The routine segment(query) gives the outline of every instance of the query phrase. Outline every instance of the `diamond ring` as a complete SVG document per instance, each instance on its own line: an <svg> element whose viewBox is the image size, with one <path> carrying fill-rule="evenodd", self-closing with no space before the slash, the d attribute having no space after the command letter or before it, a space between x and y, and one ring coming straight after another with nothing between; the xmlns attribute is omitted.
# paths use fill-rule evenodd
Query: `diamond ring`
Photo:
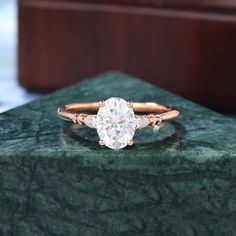
<svg viewBox="0 0 236 236"><path fill-rule="evenodd" d="M179 111L176 109L157 104L158 103L140 103L128 102L121 98L113 97L104 101L89 103L76 103L63 106L58 109L58 114L61 118L81 125L85 125L91 128L96 128L100 139L99 144L104 145L112 149L121 149L128 145L133 145L133 138L136 129L140 129L149 126L157 130L160 126L161 122L175 118L179 115ZM97 112L97 114L86 113L88 112Z"/></svg>

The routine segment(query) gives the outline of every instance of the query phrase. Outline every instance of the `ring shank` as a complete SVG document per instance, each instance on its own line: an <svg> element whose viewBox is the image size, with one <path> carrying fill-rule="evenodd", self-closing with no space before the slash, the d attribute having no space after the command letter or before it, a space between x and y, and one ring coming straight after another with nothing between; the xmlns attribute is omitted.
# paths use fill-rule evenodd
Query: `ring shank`
<svg viewBox="0 0 236 236"><path fill-rule="evenodd" d="M176 118L179 114L179 110L165 106L155 103L133 103L132 109L133 109L135 113L152 114L158 114L161 118L163 120L168 120ZM94 102L90 103L76 103L70 104L63 106L58 109L58 114L62 119L67 120L71 120L72 115L79 114L88 112L97 111L100 107L100 103L98 102Z"/></svg>

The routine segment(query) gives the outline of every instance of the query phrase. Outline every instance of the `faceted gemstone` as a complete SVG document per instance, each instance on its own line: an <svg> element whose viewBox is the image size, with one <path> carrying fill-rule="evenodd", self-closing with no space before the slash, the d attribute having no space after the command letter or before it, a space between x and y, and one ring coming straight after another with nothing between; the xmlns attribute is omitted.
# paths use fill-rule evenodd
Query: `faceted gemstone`
<svg viewBox="0 0 236 236"><path fill-rule="evenodd" d="M128 106L127 101L117 97L114 97L109 99L104 102L104 106L100 107L97 114L96 125L98 134L101 140L103 140L106 146L112 149L120 149L125 147L128 143L128 141L132 140L136 129L138 125L138 121L135 116L133 109Z"/></svg>
<svg viewBox="0 0 236 236"><path fill-rule="evenodd" d="M136 117L138 121L138 127L136 127L140 129L148 126L150 122L149 119L144 116L138 116Z"/></svg>
<svg viewBox="0 0 236 236"><path fill-rule="evenodd" d="M96 116L92 115L88 115L88 116L84 118L84 121L85 125L91 128L96 128Z"/></svg>

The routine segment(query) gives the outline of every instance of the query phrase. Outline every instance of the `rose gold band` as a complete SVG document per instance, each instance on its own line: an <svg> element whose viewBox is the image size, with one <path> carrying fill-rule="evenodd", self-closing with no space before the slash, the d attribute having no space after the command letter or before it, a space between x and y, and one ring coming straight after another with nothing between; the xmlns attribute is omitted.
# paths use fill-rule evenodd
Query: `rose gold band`
<svg viewBox="0 0 236 236"><path fill-rule="evenodd" d="M103 107L103 102L93 102L91 103L76 103L70 104L63 106L58 109L58 114L62 119L66 120L70 120L74 122L74 123L78 123L83 124L83 119L88 116L91 115L86 113L87 112L98 111L98 110L102 105ZM156 118L160 119L163 121L172 119L176 118L179 114L179 112L177 109L168 107L154 103L150 102L146 103L138 103L128 102L129 106L133 109L135 113L140 113L147 114L143 116L151 119Z"/></svg>

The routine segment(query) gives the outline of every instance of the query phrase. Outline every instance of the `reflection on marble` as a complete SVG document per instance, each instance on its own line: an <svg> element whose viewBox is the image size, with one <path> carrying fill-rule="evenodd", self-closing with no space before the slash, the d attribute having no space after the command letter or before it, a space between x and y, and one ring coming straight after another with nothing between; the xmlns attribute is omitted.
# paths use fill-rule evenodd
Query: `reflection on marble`
<svg viewBox="0 0 236 236"><path fill-rule="evenodd" d="M197 235L201 236L210 235L219 236L236 234L236 121L223 116L184 99L123 74L112 72L75 85L0 115L0 235L15 235L19 236L38 235L42 236L113 235L155 235L170 236ZM138 131L135 138L137 145L117 151L101 147L97 143L96 129L68 129L68 124L57 117L57 107L67 103L103 100L113 96L118 96L128 100L144 102L151 101L180 108L181 114L176 122L167 124L157 133L152 133L151 128Z"/></svg>
<svg viewBox="0 0 236 236"><path fill-rule="evenodd" d="M163 149L170 148L176 149L181 139L183 139L186 132L185 127L181 123L174 121L169 122L162 122L160 130L156 131L152 128L148 127L141 129L137 129L134 138L134 146L127 146L126 149L128 148L133 149L135 145L139 145L143 148L150 148L150 149L159 147ZM89 147L97 146L97 148L106 148L105 146L101 147L98 142L99 140L98 135L96 129L92 129L88 127L77 124L70 123L70 124L65 126L65 134L69 136L73 139L78 141ZM64 143L68 142L68 140L64 140Z"/></svg>

